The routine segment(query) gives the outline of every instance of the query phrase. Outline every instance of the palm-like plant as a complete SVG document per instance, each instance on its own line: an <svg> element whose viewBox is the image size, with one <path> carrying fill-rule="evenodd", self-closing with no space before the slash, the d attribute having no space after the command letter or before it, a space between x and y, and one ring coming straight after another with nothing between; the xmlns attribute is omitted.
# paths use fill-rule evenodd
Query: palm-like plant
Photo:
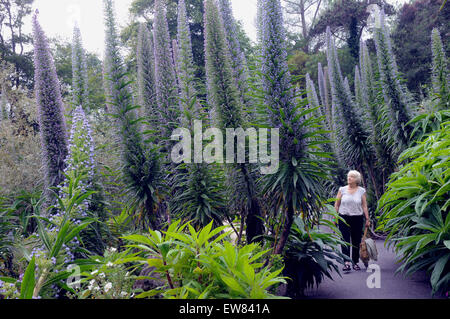
<svg viewBox="0 0 450 319"><path fill-rule="evenodd" d="M280 148L280 168L275 174L264 176L262 180L262 191L267 197L270 202L274 214L282 213L284 218L281 233L275 246L274 254L282 253L288 238L295 214L299 213L306 219L314 219L318 216L321 199L323 194L320 180L327 176L319 159L313 159L310 152L314 151L309 143L317 144L320 139L317 130L308 131L311 126L318 125L318 119L311 117L307 120L303 120L312 111L306 109L307 101L301 100L297 103L294 95L295 91L291 83L291 79L287 64L287 57L285 37L285 31L283 26L281 5L279 0L260 1L259 19L261 30L261 80L269 127L279 128ZM320 155L316 151L315 155Z"/></svg>

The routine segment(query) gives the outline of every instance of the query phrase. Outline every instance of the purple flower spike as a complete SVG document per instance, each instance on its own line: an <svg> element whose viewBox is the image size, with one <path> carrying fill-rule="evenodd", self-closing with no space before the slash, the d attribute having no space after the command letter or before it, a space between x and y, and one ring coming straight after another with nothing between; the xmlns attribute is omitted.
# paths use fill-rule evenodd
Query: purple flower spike
<svg viewBox="0 0 450 319"><path fill-rule="evenodd" d="M49 205L52 201L52 193L49 188L58 186L64 179L63 173L65 166L64 160L68 154L66 125L64 117L64 107L61 95L59 82L47 39L39 23L36 15L34 15L33 20L34 54L35 80L35 93L38 109L43 158L45 189L45 196Z"/></svg>

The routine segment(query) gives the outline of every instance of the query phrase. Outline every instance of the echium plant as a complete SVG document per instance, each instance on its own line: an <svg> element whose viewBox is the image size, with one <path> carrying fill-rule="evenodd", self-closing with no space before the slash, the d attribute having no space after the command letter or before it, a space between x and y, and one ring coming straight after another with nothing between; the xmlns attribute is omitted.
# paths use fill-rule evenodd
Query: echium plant
<svg viewBox="0 0 450 319"><path fill-rule="evenodd" d="M205 0L205 29L206 73L208 84L208 99L213 110L214 118L219 128L224 131L228 128L236 129L241 128L245 129L247 125L242 112L242 105L239 98L239 93L234 80L231 65L231 60L229 51L227 47L225 32L222 19L219 13L219 9L215 0ZM230 201L236 203L241 213L246 219L246 236L249 243L262 238L255 238L264 234L264 226L261 219L262 211L254 176L251 165L246 163L237 163L236 156L237 151L234 151L234 164L227 164L226 168L227 180L231 192Z"/></svg>
<svg viewBox="0 0 450 319"><path fill-rule="evenodd" d="M390 116L391 128L392 135L394 136L397 146L397 153L401 153L408 146L413 128L408 122L412 119L411 111L408 104L409 103L405 88L401 84L397 66L393 52L389 32L385 24L385 15L384 10L380 10L379 16L376 22L374 36L376 47L379 71L380 75L385 103L388 107Z"/></svg>
<svg viewBox="0 0 450 319"><path fill-rule="evenodd" d="M89 123L85 113L81 105L76 107L73 113L73 121L69 140L68 155L65 161L66 165L65 172L66 175L71 175L73 179L79 178L79 187L81 191L86 192L92 189L95 168L94 165L94 144ZM79 208L80 217L86 217L89 206L88 200L86 199ZM67 188L67 180L63 183Z"/></svg>
<svg viewBox="0 0 450 319"><path fill-rule="evenodd" d="M342 152L346 166L350 168L357 169L362 172L369 174L373 183L375 184L375 178L373 168L375 165L375 158L370 139L370 135L364 121L364 113L357 109L352 97L347 79L343 79L338 58L337 52L334 41L331 36L330 28L328 26L327 31L327 55L333 104L336 106L337 118L341 120L340 126L335 129L343 129L344 139L341 145L343 147Z"/></svg>
<svg viewBox="0 0 450 319"><path fill-rule="evenodd" d="M192 163L178 165L178 174L176 180L176 193L172 201L172 214L176 217L180 217L184 220L190 220L192 224L197 227L203 227L209 224L213 220L217 226L220 224L224 216L226 207L218 170L212 164L202 163ZM179 0L178 5L178 28L177 41L173 41L174 56L176 65L179 89L180 93L181 119L182 126L192 132L194 129L194 120L205 120L205 115L197 98L196 82L190 31L186 11L185 0Z"/></svg>
<svg viewBox="0 0 450 319"><path fill-rule="evenodd" d="M159 200L162 180L160 175L159 156L155 148L144 145L135 108L130 91L129 82L124 72L124 66L119 51L119 43L112 0L104 0L106 31L106 49L105 56L106 94L108 103L113 107L112 111L116 120L116 124L123 165L122 169L124 178L131 203L139 213L139 221L145 228L149 224L154 228L158 227L157 219L155 215L155 207Z"/></svg>
<svg viewBox="0 0 450 319"><path fill-rule="evenodd" d="M327 116L326 115L327 112L323 106L321 106L320 102L314 83L310 76L307 72L306 77L306 86L307 96L309 107L313 109L317 109L312 114L318 118L319 118L322 125L317 127L315 129L320 131L322 139L330 141L321 145L324 152L329 153L328 156L332 157L333 153L330 143L331 143L330 139L330 135L327 129L323 132L327 125L323 125L326 121Z"/></svg>
<svg viewBox="0 0 450 319"><path fill-rule="evenodd" d="M83 47L81 35L79 27L75 24L73 32L72 57L72 66L73 106L75 108L81 105L87 107L89 103L88 98L89 93L88 90L88 79L87 70L86 53Z"/></svg>
<svg viewBox="0 0 450 319"><path fill-rule="evenodd" d="M325 71L320 62L318 64L318 83L320 99L320 105L322 105L322 113L326 116L327 126L328 124L327 129L331 131L331 110L330 91L328 81L328 72L326 68Z"/></svg>
<svg viewBox="0 0 450 319"><path fill-rule="evenodd" d="M1 86L2 90L0 94L0 121L5 120L8 118L8 109L7 111L8 104L8 100L5 85Z"/></svg>
<svg viewBox="0 0 450 319"><path fill-rule="evenodd" d="M169 139L172 132L177 126L179 118L179 111L177 95L178 95L176 77L172 56L171 43L165 9L163 0L155 0L155 14L153 28L154 43L155 65L156 94L158 109L160 113L160 131L163 139Z"/></svg>
<svg viewBox="0 0 450 319"><path fill-rule="evenodd" d="M235 82L239 92L239 96L242 104L248 114L248 118L250 119L254 118L254 102L249 94L249 70L246 58L240 44L238 34L236 21L233 15L232 8L230 0L218 0L221 15L223 22L226 38L227 46L229 50L231 59L231 65Z"/></svg>
<svg viewBox="0 0 450 319"><path fill-rule="evenodd" d="M64 179L65 159L68 153L66 126L64 115L64 107L60 90L60 84L58 80L54 63L49 47L47 39L39 23L36 14L33 17L34 61L35 75L35 91L36 101L38 108L44 172L44 195L47 204L52 205L54 201L50 188L58 186Z"/></svg>
<svg viewBox="0 0 450 319"><path fill-rule="evenodd" d="M433 57L432 70L432 78L433 92L439 97L438 110L444 110L449 108L450 98L449 78L449 74L447 66L447 59L441 38L440 34L437 28L433 28L431 37L432 41L432 53Z"/></svg>
<svg viewBox="0 0 450 319"><path fill-rule="evenodd" d="M177 46L174 46L174 52L177 52L175 61L176 65L181 100L182 120L182 124L189 127L189 129L193 129L193 120L200 119L201 107L197 100L197 96L195 72L196 72L193 57L191 35L186 9L185 0L179 0L178 5Z"/></svg>
<svg viewBox="0 0 450 319"><path fill-rule="evenodd" d="M371 132L371 136L379 166L382 169L383 185L385 184L385 180L395 168L395 161L392 156L392 152L389 145L389 138L387 133L389 130L388 125L389 121L386 117L385 107L377 93L379 84L375 81L375 77L372 70L372 64L366 42L361 39L360 50L360 96L361 94L360 108L367 111Z"/></svg>
<svg viewBox="0 0 450 319"><path fill-rule="evenodd" d="M282 10L280 0L260 0L259 21L261 41L261 80L269 127L279 128L280 150L280 169L274 174L265 176L262 181L263 185L263 193L267 195L271 206L272 213L276 215L280 212L284 215L279 238L275 238L274 253L281 254L286 244L294 218L295 214L300 213L307 220L311 220L318 216L322 191L320 179L325 177L321 164L309 154L309 147L308 142L317 132L308 132L308 136L304 136L311 125L317 124L317 119L311 118L307 121L303 120L310 111L305 108L307 102L301 99L298 104L295 97L287 62L286 39L286 32L283 26Z"/></svg>
<svg viewBox="0 0 450 319"><path fill-rule="evenodd" d="M139 27L137 50L137 73L138 95L138 102L146 116L149 117L150 123L154 123L156 114L158 107L156 101L156 87L155 78L153 37L145 24L141 23Z"/></svg>

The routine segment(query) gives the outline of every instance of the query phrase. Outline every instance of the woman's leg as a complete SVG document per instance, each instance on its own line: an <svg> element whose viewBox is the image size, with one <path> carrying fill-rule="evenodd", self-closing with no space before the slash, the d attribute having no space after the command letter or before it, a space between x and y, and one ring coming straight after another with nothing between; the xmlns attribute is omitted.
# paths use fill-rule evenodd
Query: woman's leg
<svg viewBox="0 0 450 319"><path fill-rule="evenodd" d="M346 223L349 224L349 225L344 224L344 222L340 221L339 221L338 225L343 237L343 240L347 242L350 242L351 233L350 229L350 223L348 216L342 216L341 214L341 217L343 217ZM345 245L341 245L341 249L342 253L350 258L350 247Z"/></svg>
<svg viewBox="0 0 450 319"><path fill-rule="evenodd" d="M350 224L352 226L350 227L352 246L352 260L355 265L359 262L359 254L360 244L362 239L363 229L362 229L364 221L363 216L352 216L352 220Z"/></svg>

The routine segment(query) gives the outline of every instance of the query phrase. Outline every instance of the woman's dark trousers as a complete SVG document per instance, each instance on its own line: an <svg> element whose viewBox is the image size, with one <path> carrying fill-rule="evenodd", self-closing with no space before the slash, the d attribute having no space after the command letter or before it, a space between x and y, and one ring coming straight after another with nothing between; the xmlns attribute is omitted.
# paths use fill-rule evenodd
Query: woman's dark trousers
<svg viewBox="0 0 450 319"><path fill-rule="evenodd" d="M343 236L344 241L348 242L352 244L352 253L351 257L354 264L357 264L359 261L359 249L362 237L362 229L364 221L363 215L359 216L351 216L339 215L344 219L348 225L346 225L341 221L339 221L339 229ZM342 245L341 250L342 248L342 253L350 257L350 247Z"/></svg>

